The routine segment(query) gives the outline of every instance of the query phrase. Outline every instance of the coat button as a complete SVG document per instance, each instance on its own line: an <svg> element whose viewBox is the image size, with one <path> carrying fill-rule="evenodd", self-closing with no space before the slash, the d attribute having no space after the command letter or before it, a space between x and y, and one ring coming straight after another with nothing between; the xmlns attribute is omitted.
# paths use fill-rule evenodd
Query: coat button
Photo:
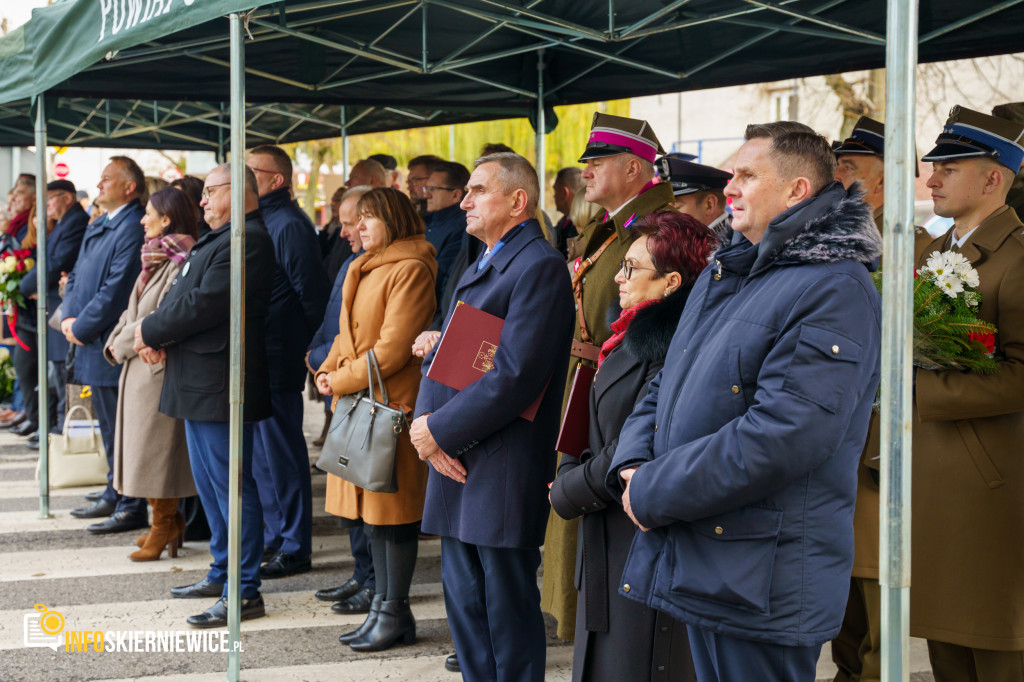
<svg viewBox="0 0 1024 682"><path fill-rule="evenodd" d="M716 273L713 275L713 279L717 281L721 280L721 275L720 273Z"/></svg>
<svg viewBox="0 0 1024 682"><path fill-rule="evenodd" d="M720 535L724 533L724 529L720 526L716 526L714 530L714 531L716 535Z"/></svg>
<svg viewBox="0 0 1024 682"><path fill-rule="evenodd" d="M623 589L623 591L627 593L630 592L630 588L631 589L629 584L624 584Z"/></svg>
<svg viewBox="0 0 1024 682"><path fill-rule="evenodd" d="M838 345L833 345L831 348L831 350L833 354L837 354L839 353L839 349Z"/></svg>
<svg viewBox="0 0 1024 682"><path fill-rule="evenodd" d="M657 432L658 428L658 427L656 424L654 427L654 431Z"/></svg>
<svg viewBox="0 0 1024 682"><path fill-rule="evenodd" d="M740 392L740 388L736 385L732 385L731 389L732 393L737 394Z"/></svg>

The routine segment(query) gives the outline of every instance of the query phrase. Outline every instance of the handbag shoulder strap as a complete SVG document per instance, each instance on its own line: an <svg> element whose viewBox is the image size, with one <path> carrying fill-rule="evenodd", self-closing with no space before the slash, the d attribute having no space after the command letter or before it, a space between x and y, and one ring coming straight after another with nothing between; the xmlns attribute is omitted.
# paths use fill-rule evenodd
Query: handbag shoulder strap
<svg viewBox="0 0 1024 682"><path fill-rule="evenodd" d="M369 393L372 400L375 395L374 386L374 376L376 377L376 381L380 388L381 397L383 405L389 405L390 403L385 383L382 379L378 362L376 358L374 350L372 348L366 353L368 370Z"/></svg>

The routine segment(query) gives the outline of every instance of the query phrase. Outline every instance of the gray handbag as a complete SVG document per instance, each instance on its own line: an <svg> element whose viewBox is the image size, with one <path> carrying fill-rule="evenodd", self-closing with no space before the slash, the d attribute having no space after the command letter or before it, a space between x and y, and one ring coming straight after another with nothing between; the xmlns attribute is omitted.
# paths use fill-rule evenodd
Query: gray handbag
<svg viewBox="0 0 1024 682"><path fill-rule="evenodd" d="M408 423L404 409L390 407L388 396L374 352L370 350L367 354L369 384L368 389L339 398L319 457L316 464L317 468L350 482L359 487L372 492L391 493L398 491L396 471L396 449L399 436ZM380 389L382 403L376 400L374 377Z"/></svg>

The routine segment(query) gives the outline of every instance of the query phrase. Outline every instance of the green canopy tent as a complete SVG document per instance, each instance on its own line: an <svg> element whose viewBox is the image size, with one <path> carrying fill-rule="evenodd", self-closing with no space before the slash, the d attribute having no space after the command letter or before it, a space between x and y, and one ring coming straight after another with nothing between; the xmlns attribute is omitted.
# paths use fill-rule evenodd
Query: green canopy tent
<svg viewBox="0 0 1024 682"><path fill-rule="evenodd" d="M1013 52L1024 46L1017 29L1024 17L1024 0L977 3L929 0L922 6L901 0L716 0L610 0L606 3L563 0L65 0L34 12L29 24L0 40L0 144L27 144L30 106L35 103L35 144L243 150L246 139L283 142L349 133L526 115L540 132L553 128L552 105L774 80L888 65L886 191L886 251L890 268L886 271L882 402L883 584L885 680L907 679L909 552L910 285L913 201L912 186L915 63ZM243 248L240 220L232 220L232 476L237 477L240 452ZM243 216L242 154L232 154L232 216ZM238 487L231 494L230 564L238 566ZM229 575L230 637L238 643L238 575ZM228 679L238 680L240 661L237 650L229 656ZM38 154L38 182L45 182L45 154ZM48 513L46 476L41 479L42 512ZM41 385L45 382L45 342L40 344ZM45 216L44 191L39 191L38 213ZM44 262L40 257L40 288L45 289ZM45 233L40 232L39 252L45 253ZM38 327L46 333L42 308Z"/></svg>

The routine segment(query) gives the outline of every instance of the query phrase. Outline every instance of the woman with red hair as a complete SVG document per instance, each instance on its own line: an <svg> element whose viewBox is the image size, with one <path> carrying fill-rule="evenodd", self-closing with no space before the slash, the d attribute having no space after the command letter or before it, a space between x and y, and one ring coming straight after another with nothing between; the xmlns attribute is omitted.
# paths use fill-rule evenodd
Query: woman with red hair
<svg viewBox="0 0 1024 682"><path fill-rule="evenodd" d="M671 211L650 213L634 227L641 234L627 252L618 275L620 315L611 326L613 334L601 347L597 372L591 389L589 447L577 458L564 454L551 490L551 506L563 519L582 517L576 575L578 594L572 680L696 680L684 624L618 594L619 582L636 527L603 485L621 428L634 407L646 394L648 385L662 367L693 282L709 260L715 246L714 234L693 217Z"/></svg>

